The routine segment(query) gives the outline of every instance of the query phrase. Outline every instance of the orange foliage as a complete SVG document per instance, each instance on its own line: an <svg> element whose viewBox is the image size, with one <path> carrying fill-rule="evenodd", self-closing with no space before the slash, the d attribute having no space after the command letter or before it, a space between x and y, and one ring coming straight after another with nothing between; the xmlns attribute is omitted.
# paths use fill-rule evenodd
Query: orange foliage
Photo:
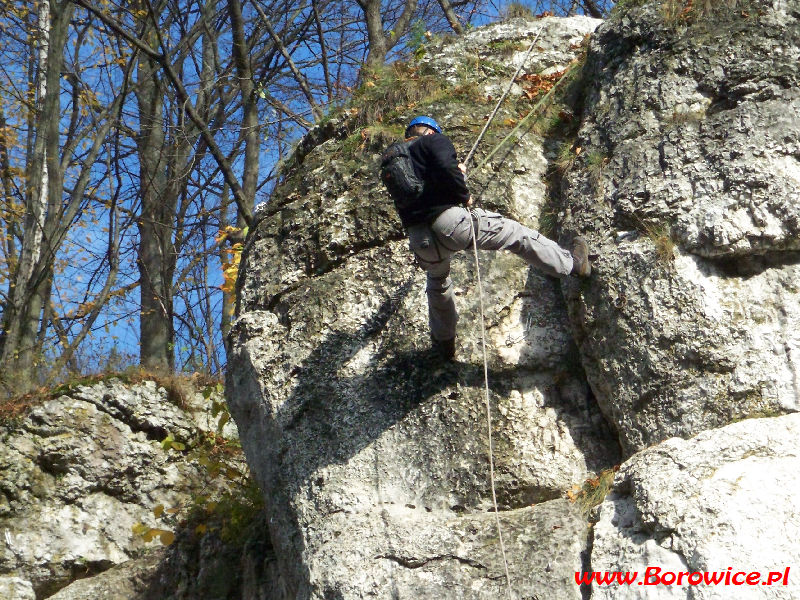
<svg viewBox="0 0 800 600"><path fill-rule="evenodd" d="M516 81L522 83L523 87L523 94L527 99L532 100L542 94L546 93L551 90L556 83L560 80L567 69L560 71L545 75L533 74L527 73L517 77Z"/></svg>

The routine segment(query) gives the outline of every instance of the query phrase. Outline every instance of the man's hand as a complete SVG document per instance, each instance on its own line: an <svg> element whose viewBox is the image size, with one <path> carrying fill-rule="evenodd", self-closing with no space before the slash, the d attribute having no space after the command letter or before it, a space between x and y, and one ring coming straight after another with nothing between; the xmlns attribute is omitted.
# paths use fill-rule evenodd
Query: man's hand
<svg viewBox="0 0 800 600"><path fill-rule="evenodd" d="M463 163L459 163L457 167L461 170L462 174L466 175L466 165Z"/></svg>

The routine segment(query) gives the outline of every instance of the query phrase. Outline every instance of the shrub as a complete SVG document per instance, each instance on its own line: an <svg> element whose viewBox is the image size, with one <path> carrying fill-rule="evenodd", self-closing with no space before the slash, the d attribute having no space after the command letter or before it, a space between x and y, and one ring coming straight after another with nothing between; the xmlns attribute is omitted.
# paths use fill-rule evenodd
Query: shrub
<svg viewBox="0 0 800 600"><path fill-rule="evenodd" d="M501 17L505 20L508 20L516 18L522 18L531 19L535 16L533 11L527 6L519 2L510 2L505 8Z"/></svg>
<svg viewBox="0 0 800 600"><path fill-rule="evenodd" d="M584 515L588 515L592 509L602 503L607 495L611 490L615 475L620 466L614 466L585 481L582 486L578 486L567 492L567 496L570 501L578 506Z"/></svg>

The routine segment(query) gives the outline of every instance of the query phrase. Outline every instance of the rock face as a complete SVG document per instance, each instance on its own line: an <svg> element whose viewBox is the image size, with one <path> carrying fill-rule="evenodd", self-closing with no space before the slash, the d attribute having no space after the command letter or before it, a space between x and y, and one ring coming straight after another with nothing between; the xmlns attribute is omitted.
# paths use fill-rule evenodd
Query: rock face
<svg viewBox="0 0 800 600"><path fill-rule="evenodd" d="M186 409L169 402L166 391L151 381L129 386L115 380L90 386L80 386L33 409L17 423L0 428L0 576L0 598L26 598L26 589L39 598L46 598L75 579L89 577L138 556L159 542L147 543L131 529L138 522L154 528L165 528L152 511L160 503L166 508L190 506L199 489L211 494L218 486L199 464L174 449L165 449L160 442L169 435L189 447L198 443L204 432L213 431L216 423L208 412L209 403L197 395ZM125 567L137 576L128 585L134 590L145 566ZM118 598L127 598L119 578L110 587Z"/></svg>
<svg viewBox="0 0 800 600"><path fill-rule="evenodd" d="M477 203L543 229L559 205L559 240L583 233L597 255L590 280L557 281L541 276L510 255L483 253L479 260L484 291L498 501L512 587L516 598L718 597L708 588L578 585L575 574L589 569L699 571L733 568L775 571L796 563L797 551L778 532L796 533L797 514L786 491L796 489L796 416L800 390L799 286L800 100L798 0L665 14L662 2L620 9L594 33L582 79L585 95L566 94L559 121L583 113L576 140L566 128L528 129L468 180ZM431 100L404 101L366 129L348 115L323 123L301 143L285 182L259 214L241 261L237 320L231 332L226 391L250 465L263 488L282 599L438 598L503 598L505 579L490 493L479 301L471 256L454 259L452 272L460 316L457 361L443 364L429 349L424 275L412 263L399 221L376 175L378 158L390 135L416 114L434 114L463 156L471 145L496 97L537 32L539 49L479 153L480 159L530 110L524 82L562 71L597 22L582 18L517 22L477 30L424 56L420 73L433 73L451 86ZM627 457L595 526L564 496ZM760 539L775 540L772 554L759 556ZM745 590L757 598L779 589L777 585ZM777 495L782 502L762 511L765 494Z"/></svg>
<svg viewBox="0 0 800 600"><path fill-rule="evenodd" d="M262 210L243 257L238 319L232 334L226 391L250 464L265 491L272 541L287 583L287 598L496 598L505 594L503 569L491 506L478 305L472 259L460 256L453 268L461 317L458 362L444 365L429 349L424 274L414 266L393 207L377 177L377 160L384 141L371 147L369 138L353 163L336 137L315 145L304 144L303 164L288 176L287 186ZM487 307L498 495L513 587L523 597L581 598L573 576L586 546L587 525L578 510L560 498L565 491L618 459L616 444L594 403L577 360L557 282L535 273L514 256L487 253L480 258ZM537 217L547 199L542 178L550 161L542 138L528 136L518 151L497 160L490 174L475 176L485 204L519 216ZM510 46L519 56L541 26L543 48L557 44L562 51L538 54L537 68L563 69L596 21L582 18L526 23ZM418 111L431 111L464 152L484 122L473 103L450 97ZM471 60L494 33L480 30L452 51ZM513 57L507 71L481 80L489 91L513 72ZM447 73L451 62L430 59L427 68ZM400 126L411 113L394 116Z"/></svg>
<svg viewBox="0 0 800 600"><path fill-rule="evenodd" d="M683 585L650 586L646 598L732 598L794 599L800 597L800 579L795 571L800 557L800 508L796 499L800 486L800 414L776 418L748 420L704 433L688 441L673 439L635 455L618 473L613 492L601 507L599 521L595 526L591 565L593 571L637 571L641 582L648 567L661 568L650 572L668 581L674 579L666 573L726 573L721 582L737 573L762 573L756 585L742 586L746 578L740 574L730 585L688 584L688 575L683 577ZM641 588L635 586L595 586L592 599L642 598ZM769 572L775 573L770 586Z"/></svg>
<svg viewBox="0 0 800 600"><path fill-rule="evenodd" d="M571 306L583 362L593 390L605 412L616 425L627 454L672 436L688 436L742 417L797 411L800 395L800 145L800 3L780 0L746 7L717 7L708 15L666 20L658 3L623 11L599 28L591 44L585 79L590 83L583 123L576 146L583 149L565 180L566 229L586 234L599 255L591 284L571 294Z"/></svg>
<svg viewBox="0 0 800 600"><path fill-rule="evenodd" d="M269 541L263 512L226 541L211 532L199 537L188 531L181 531L172 546L152 550L140 557L129 560L97 575L76 581L47 599L56 600L271 600L283 594L280 575L274 571L275 559Z"/></svg>
<svg viewBox="0 0 800 600"><path fill-rule="evenodd" d="M48 598L52 600L85 600L89 599L106 600L130 600L151 597L147 593L153 579L157 577L159 565L164 559L166 553L162 550L157 550L137 559L129 560L92 577L78 580Z"/></svg>
<svg viewBox="0 0 800 600"><path fill-rule="evenodd" d="M18 600L36 600L35 592L30 582L19 577L7 576L0 576L0 597Z"/></svg>

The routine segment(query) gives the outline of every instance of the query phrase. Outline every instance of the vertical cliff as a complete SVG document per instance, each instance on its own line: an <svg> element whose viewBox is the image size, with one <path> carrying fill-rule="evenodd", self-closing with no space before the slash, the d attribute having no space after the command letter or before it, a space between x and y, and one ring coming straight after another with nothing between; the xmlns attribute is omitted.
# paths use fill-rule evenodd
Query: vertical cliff
<svg viewBox="0 0 800 600"><path fill-rule="evenodd" d="M467 254L453 262L460 321L456 362L444 364L429 348L423 273L414 266L398 219L376 175L379 152L414 114L433 114L462 153L466 153L507 79L537 33L537 48L478 156L480 162L578 58L582 60L552 95L543 118L526 121L519 137L470 176L477 202L565 240L578 232L588 237L597 256L590 281L556 280L541 275L510 255L482 253L499 502L514 595L521 598L585 598L604 590L575 584L575 572L593 569L633 570L649 562L696 571L716 568L718 555L756 570L797 560L797 550L772 536L774 553L758 556L753 538L772 521L798 523L787 489L797 489L796 417L798 397L797 277L798 137L798 2L780 2L671 13L660 4L622 7L605 23L582 18L517 21L481 28L456 40L432 44L417 64L398 72L395 92L383 81L367 81L353 109L319 126L301 143L274 199L260 210L243 255L237 320L231 334L227 394L250 464L262 487L285 598L497 598L505 595L503 566L491 511L475 265ZM588 517L573 501L578 487L601 487L596 475L624 460L609 498ZM631 588L626 596L718 597L694 587ZM704 502L703 494L726 494L736 502ZM747 509L747 498L764 502L771 493L776 504ZM780 485L767 485L766 468L781 474ZM587 57L582 51L585 35L592 34ZM417 86L419 95L405 94L404 86Z"/></svg>

